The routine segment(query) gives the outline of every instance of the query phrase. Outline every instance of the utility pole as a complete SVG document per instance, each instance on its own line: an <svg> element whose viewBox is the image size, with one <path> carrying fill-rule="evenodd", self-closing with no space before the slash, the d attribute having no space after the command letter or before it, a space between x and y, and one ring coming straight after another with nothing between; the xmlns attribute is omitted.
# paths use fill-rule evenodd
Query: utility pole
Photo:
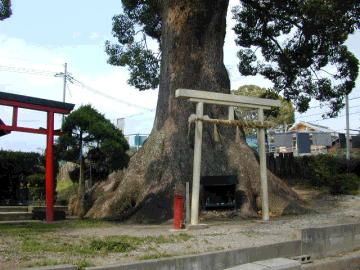
<svg viewBox="0 0 360 270"><path fill-rule="evenodd" d="M67 69L67 63L65 63L64 66L64 72L57 73L56 72L55 77L63 77L63 98L62 100L65 104L66 98L66 86L68 78L71 83L71 76L69 76ZM64 122L64 114L62 117L62 125Z"/></svg>
<svg viewBox="0 0 360 270"><path fill-rule="evenodd" d="M346 159L349 160L350 160L350 143L349 126L349 99L347 94L345 99L346 101Z"/></svg>
<svg viewBox="0 0 360 270"><path fill-rule="evenodd" d="M63 79L64 77L63 92L63 101L65 104L66 98L66 91L67 75L67 63L65 63L64 66L64 72ZM63 126L65 116L63 114L62 119L62 124Z"/></svg>

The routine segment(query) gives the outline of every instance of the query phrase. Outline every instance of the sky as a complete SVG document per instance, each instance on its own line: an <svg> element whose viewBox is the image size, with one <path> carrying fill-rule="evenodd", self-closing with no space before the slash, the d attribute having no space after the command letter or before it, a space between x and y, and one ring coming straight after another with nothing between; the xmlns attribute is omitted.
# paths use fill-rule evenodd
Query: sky
<svg viewBox="0 0 360 270"><path fill-rule="evenodd" d="M126 117L124 134L133 134L137 133L146 134L150 133L154 119L154 111L157 99L158 90L139 91L127 84L129 76L126 67L115 67L107 64L107 56L104 51L104 43L111 38L112 17L121 12L121 0L115 0L100 1L78 0L74 1L66 0L34 0L30 1L18 0L13 0L12 8L13 14L10 18L0 22L0 91L32 96L61 101L63 93L63 79L53 75L64 71L64 63L68 63L68 70L74 78L89 87L85 88L76 83L68 83L66 94L66 102L74 103L78 107L83 104L91 104L113 122L118 118ZM232 89L236 89L240 86L246 84L254 84L264 87L271 87L271 82L259 76L251 77L242 77L237 70L237 63L235 37L232 31L234 24L230 11L237 1L231 0L227 21L228 29L225 42L224 53L224 61L230 75ZM28 151L36 151L40 152L44 150L46 138L42 135L14 132L0 138L0 149ZM311 106L316 108L311 109L305 114L296 114L298 121L308 121L327 126L341 132L345 127L345 117L340 117L336 119L322 120L321 115L325 108L320 109L318 103L312 102ZM360 79L358 79L356 87L350 95L350 128L359 130L360 124L360 86ZM19 124L37 128L46 126L46 114L25 110L20 110L19 115ZM347 44L353 53L360 59L360 32L349 38ZM11 109L0 105L0 118L8 124L11 119ZM60 128L61 117L57 116L55 127ZM107 98L94 92L101 92L114 98ZM127 105L122 102L133 104L134 106ZM340 116L345 114L341 111Z"/></svg>

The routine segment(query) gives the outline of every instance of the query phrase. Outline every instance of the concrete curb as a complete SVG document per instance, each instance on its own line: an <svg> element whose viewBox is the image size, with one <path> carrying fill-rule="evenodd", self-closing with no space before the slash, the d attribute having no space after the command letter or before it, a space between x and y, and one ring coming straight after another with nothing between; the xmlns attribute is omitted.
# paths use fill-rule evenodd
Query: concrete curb
<svg viewBox="0 0 360 270"><path fill-rule="evenodd" d="M256 247L230 250L226 251L206 253L197 255L180 256L172 258L151 260L140 262L124 264L117 264L105 266L92 267L84 268L87 270L164 270L181 270L185 269L198 270L220 270L234 266L251 262L263 260L280 257L291 257L300 255L301 249L301 240L296 241L291 241Z"/></svg>
<svg viewBox="0 0 360 270"><path fill-rule="evenodd" d="M275 258L270 260L258 261L247 264L239 265L232 268L224 269L225 270L301 270L301 266L300 262L293 260L292 260L285 258Z"/></svg>
<svg viewBox="0 0 360 270"><path fill-rule="evenodd" d="M316 258L329 256L337 254L344 252L349 252L354 250L360 247L360 223L356 223L354 224L348 224L332 226L326 226L315 228L309 228L301 230L302 251L300 252L303 254L309 254Z"/></svg>
<svg viewBox="0 0 360 270"><path fill-rule="evenodd" d="M342 257L338 257L326 260L327 261L320 261L305 265L302 266L302 269L307 270L358 270L360 265L360 254L356 254L358 255L346 255Z"/></svg>

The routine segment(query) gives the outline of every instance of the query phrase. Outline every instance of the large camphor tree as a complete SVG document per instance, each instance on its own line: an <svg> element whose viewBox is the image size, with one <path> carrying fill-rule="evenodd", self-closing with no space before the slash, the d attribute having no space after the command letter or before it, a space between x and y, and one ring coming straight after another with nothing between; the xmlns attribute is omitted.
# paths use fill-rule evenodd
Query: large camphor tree
<svg viewBox="0 0 360 270"><path fill-rule="evenodd" d="M223 48L226 29L226 18L229 0L122 0L123 13L113 18L113 33L117 43L107 42L106 47L110 64L130 67L129 83L141 90L159 87L159 93L155 120L152 132L145 145L131 158L128 168L117 177L110 178L115 184L106 187L106 192L94 197L93 205L86 216L98 218L106 217L129 218L133 221L156 222L170 218L172 213L172 199L174 187L192 179L193 131L188 125L188 117L194 110L194 105L175 98L175 89L184 88L230 93L230 79L223 62ZM237 36L236 43L241 47L238 53L240 73L244 75L260 74L274 82L274 89L293 101L299 111L306 111L312 98L329 104L329 115L335 115L343 106L344 96L354 88L358 70L358 61L344 44L348 36L360 27L360 2L356 0L288 0L284 1L240 0L238 8L233 11L237 23L234 29ZM244 142L235 143L235 128L220 127L221 141L216 143L212 137L213 127L205 124L203 139L202 175L238 175L238 194L241 199L240 216L255 216L260 209L260 192L259 167L256 155ZM270 210L279 213L299 200L296 193L280 180L269 172ZM226 117L226 108L206 105L204 113L213 118ZM147 47L146 36L159 42L159 55Z"/></svg>

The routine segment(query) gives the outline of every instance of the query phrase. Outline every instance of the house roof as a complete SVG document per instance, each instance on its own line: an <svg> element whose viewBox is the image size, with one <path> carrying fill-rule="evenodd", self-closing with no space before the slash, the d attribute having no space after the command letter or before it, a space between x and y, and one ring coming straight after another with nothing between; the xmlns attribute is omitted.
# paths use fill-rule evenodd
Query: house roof
<svg viewBox="0 0 360 270"><path fill-rule="evenodd" d="M336 133L336 131L331 129L328 127L316 124L303 121L300 121L292 126L289 130L290 131L296 131L299 126L301 125L306 126L315 131L319 132Z"/></svg>

